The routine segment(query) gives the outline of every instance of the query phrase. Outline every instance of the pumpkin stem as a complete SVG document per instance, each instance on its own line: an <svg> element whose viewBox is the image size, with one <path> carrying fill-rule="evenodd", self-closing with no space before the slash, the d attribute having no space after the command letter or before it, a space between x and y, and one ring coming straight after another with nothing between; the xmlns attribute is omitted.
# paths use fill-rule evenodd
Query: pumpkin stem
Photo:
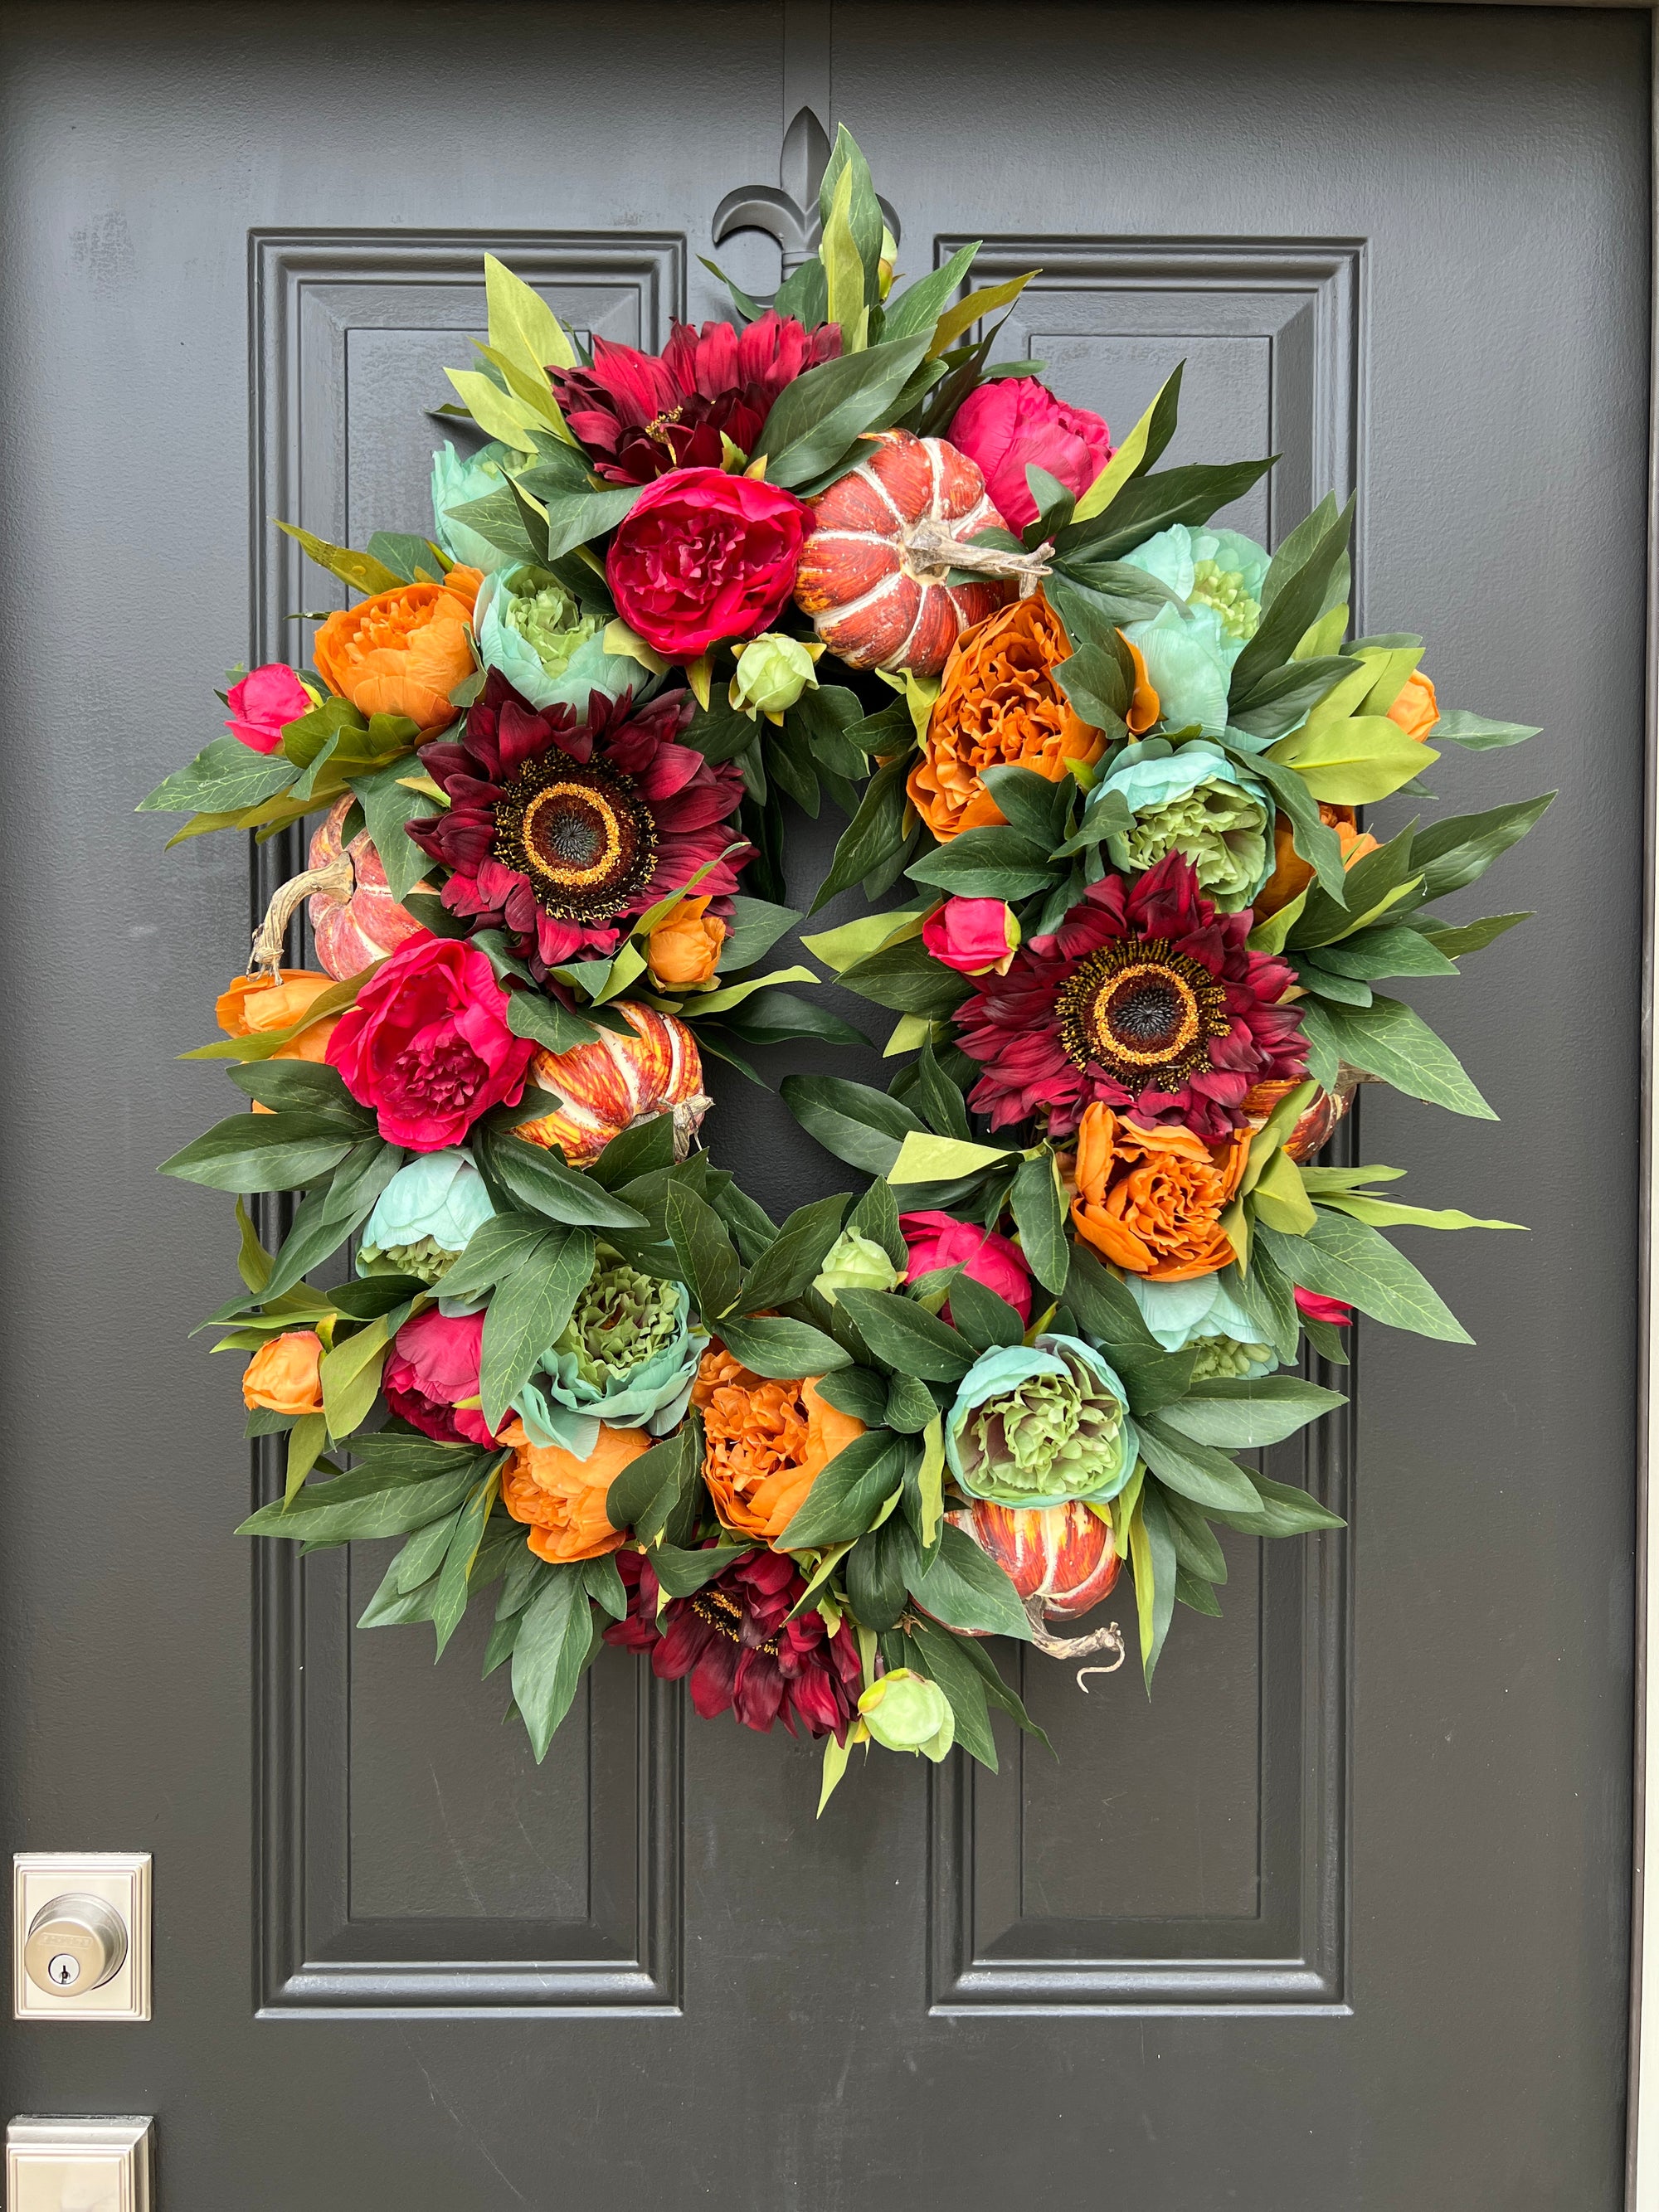
<svg viewBox="0 0 1659 2212"><path fill-rule="evenodd" d="M1024 1608L1032 1627L1031 1643L1047 1656L1071 1661L1102 1651L1115 1655L1111 1667L1079 1669L1079 1686L1087 1692L1082 1676L1085 1672L1114 1672L1123 1664L1126 1654L1121 1632L1116 1621L1077 1637L1061 1638L1048 1632L1040 1600L1034 1596L1024 1600Z"/></svg>
<svg viewBox="0 0 1659 2212"><path fill-rule="evenodd" d="M280 981L284 942L290 921L301 903L313 895L328 892L343 902L352 896L356 887L356 872L348 852L343 852L324 866L309 868L282 884L272 896L258 929L255 932L248 974L267 973Z"/></svg>
<svg viewBox="0 0 1659 2212"><path fill-rule="evenodd" d="M1014 551L954 537L948 526L925 516L905 532L906 564L924 580L939 581L952 569L1018 580L1020 598L1031 596L1042 577L1049 573L1048 558L1054 548L1049 540L1030 551Z"/></svg>

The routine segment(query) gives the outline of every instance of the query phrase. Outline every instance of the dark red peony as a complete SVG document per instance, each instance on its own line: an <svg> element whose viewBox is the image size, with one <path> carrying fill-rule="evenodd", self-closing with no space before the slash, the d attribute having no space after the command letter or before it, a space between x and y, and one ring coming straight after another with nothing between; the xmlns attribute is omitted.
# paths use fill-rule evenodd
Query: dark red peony
<svg viewBox="0 0 1659 2212"><path fill-rule="evenodd" d="M650 1656L654 1674L670 1681L689 1676L692 1704L705 1719L731 1709L744 1725L767 1733L780 1721L793 1733L845 1740L861 1687L861 1668L855 1640L844 1623L832 1636L814 1607L793 1621L787 1620L806 1585L787 1556L756 1547L690 1597L670 1600L658 1620L658 1578L641 1554L627 1549L614 1555L629 1592L629 1614L605 1630L606 1641Z"/></svg>
<svg viewBox="0 0 1659 2212"><path fill-rule="evenodd" d="M788 602L812 515L792 493L746 477L701 467L676 471L649 484L614 532L606 563L607 580L620 617L657 652L670 659L690 660L723 640L743 641L766 629Z"/></svg>
<svg viewBox="0 0 1659 2212"><path fill-rule="evenodd" d="M534 1043L514 1035L507 1024L507 996L482 951L423 932L405 939L363 985L356 1000L340 1018L325 1052L354 1098L375 1110L385 1141L418 1152L432 1152L461 1143L472 1122L497 1104L519 1103Z"/></svg>
<svg viewBox="0 0 1659 2212"><path fill-rule="evenodd" d="M538 973L573 957L612 952L626 921L687 883L707 861L716 864L697 886L716 915L729 915L738 872L753 853L732 826L744 790L741 772L733 763L712 764L679 738L694 711L685 691L665 693L630 715L628 694L614 703L594 691L585 724L565 705L534 709L498 672L491 672L459 738L426 745L420 759L451 802L447 814L407 824L412 840L451 872L441 896L449 911L506 933Z"/></svg>
<svg viewBox="0 0 1659 2212"><path fill-rule="evenodd" d="M598 475L616 483L646 483L677 467L722 467L722 434L749 456L775 398L801 373L841 354L840 326L830 323L808 332L800 323L769 310L740 332L726 323L709 321L699 331L678 322L660 358L596 336L591 369L552 369L550 376L569 428L592 458Z"/></svg>
<svg viewBox="0 0 1659 2212"><path fill-rule="evenodd" d="M1053 1137L1073 1134L1085 1105L1097 1100L1147 1127L1178 1121L1212 1142L1246 1121L1243 1101L1256 1082L1301 1079L1306 1066L1298 1009L1277 1003L1296 979L1287 963L1246 948L1252 914L1218 915L1199 892L1193 866L1175 851L1130 884L1115 874L1093 884L1054 933L1021 946L1005 977L989 974L956 1016L962 1048L985 1068L969 1101L999 1129L1041 1115Z"/></svg>

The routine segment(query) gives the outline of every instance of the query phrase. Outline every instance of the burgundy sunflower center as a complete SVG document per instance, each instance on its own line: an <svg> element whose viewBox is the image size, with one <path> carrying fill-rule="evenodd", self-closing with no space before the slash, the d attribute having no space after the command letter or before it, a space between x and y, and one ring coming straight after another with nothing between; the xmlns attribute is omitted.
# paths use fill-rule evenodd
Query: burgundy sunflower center
<svg viewBox="0 0 1659 2212"><path fill-rule="evenodd" d="M1128 1086L1175 1090L1194 1071L1208 1065L1208 1040L1228 1032L1223 986L1202 964L1161 939L1110 943L1082 960L1061 984L1055 1003L1061 1042L1069 1058L1080 1068L1096 1063Z"/></svg>
<svg viewBox="0 0 1659 2212"><path fill-rule="evenodd" d="M709 1626L724 1638L735 1643L741 1643L742 1607L726 1595L718 1590L707 1590L695 1594L690 1600L691 1609ZM775 1657L779 1652L779 1644L775 1638L759 1647L767 1655Z"/></svg>
<svg viewBox="0 0 1659 2212"><path fill-rule="evenodd" d="M541 906L558 919L587 922L615 915L649 881L657 864L657 833L654 815L628 775L598 763L579 764L556 751L524 766L505 790L495 810L494 856L527 878Z"/></svg>

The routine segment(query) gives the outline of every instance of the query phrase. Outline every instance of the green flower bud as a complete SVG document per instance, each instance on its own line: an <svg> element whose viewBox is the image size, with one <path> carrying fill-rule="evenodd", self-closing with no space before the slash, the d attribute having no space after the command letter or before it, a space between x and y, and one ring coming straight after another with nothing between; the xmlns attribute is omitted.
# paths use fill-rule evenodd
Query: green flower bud
<svg viewBox="0 0 1659 2212"><path fill-rule="evenodd" d="M554 1351L574 1356L579 1379L601 1391L618 1383L647 1362L672 1348L683 1332L684 1301L678 1284L640 1273L602 1245L593 1274L580 1297Z"/></svg>
<svg viewBox="0 0 1659 2212"><path fill-rule="evenodd" d="M954 1741L954 1712L949 1700L936 1684L910 1669L900 1668L884 1674L860 1697L859 1710L875 1741L888 1749L924 1755L935 1764L944 1760Z"/></svg>
<svg viewBox="0 0 1659 2212"><path fill-rule="evenodd" d="M815 662L819 649L781 633L765 633L750 641L738 655L729 695L732 707L753 717L757 712L775 720L799 701L806 688L817 688Z"/></svg>
<svg viewBox="0 0 1659 2212"><path fill-rule="evenodd" d="M1254 1379L1278 1363L1271 1346L1237 1340L1229 1335L1220 1334L1195 1339L1196 1353L1192 1378L1195 1382L1211 1379Z"/></svg>
<svg viewBox="0 0 1659 2212"><path fill-rule="evenodd" d="M1260 623L1261 609L1256 599L1250 595L1245 574L1238 569L1224 569L1215 559L1200 559L1194 562L1191 602L1210 605L1217 611L1224 633L1231 639L1243 641L1253 636Z"/></svg>
<svg viewBox="0 0 1659 2212"><path fill-rule="evenodd" d="M903 1279L903 1270L895 1266L883 1246L860 1233L850 1230L842 1231L826 1255L812 1286L833 1305L839 1290L892 1291Z"/></svg>
<svg viewBox="0 0 1659 2212"><path fill-rule="evenodd" d="M583 615L573 593L547 572L533 568L520 568L502 592L502 617L505 626L526 641L550 677L561 677L582 646L600 635L605 626L598 614Z"/></svg>

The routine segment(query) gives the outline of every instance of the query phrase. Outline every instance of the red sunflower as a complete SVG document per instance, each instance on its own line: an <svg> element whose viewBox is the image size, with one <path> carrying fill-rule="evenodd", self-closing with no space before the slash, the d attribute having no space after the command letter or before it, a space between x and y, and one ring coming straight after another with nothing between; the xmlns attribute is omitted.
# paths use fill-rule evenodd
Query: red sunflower
<svg viewBox="0 0 1659 2212"><path fill-rule="evenodd" d="M1091 885L1054 933L1021 947L1006 975L988 975L956 1016L963 1048L985 1068L969 1101L999 1129L1040 1115L1053 1137L1071 1135L1085 1105L1097 1100L1148 1127L1178 1121L1210 1142L1245 1121L1244 1096L1259 1081L1301 1079L1306 1066L1297 1007L1278 1003L1296 979L1288 963L1247 948L1251 912L1220 915L1200 893L1192 864L1174 851L1132 884L1113 874Z"/></svg>
<svg viewBox="0 0 1659 2212"><path fill-rule="evenodd" d="M741 331L724 322L707 321L700 331L677 322L661 357L595 337L592 368L550 370L550 380L569 428L592 459L598 475L617 483L643 483L678 467L723 467L722 433L747 455L751 451L772 404L784 387L805 370L841 355L840 325L828 323L809 332L799 321L768 311Z"/></svg>
<svg viewBox="0 0 1659 2212"><path fill-rule="evenodd" d="M539 970L587 953L600 957L615 950L627 921L684 884L708 862L716 863L697 886L716 915L728 918L739 871L754 852L732 826L744 793L741 772L732 763L714 765L679 738L694 714L689 693L666 692L631 714L629 694L614 702L593 691L586 723L562 704L538 711L493 670L459 738L422 747L420 760L450 803L444 815L406 825L412 841L450 872L441 894L446 908L480 927L502 930Z"/></svg>
<svg viewBox="0 0 1659 2212"><path fill-rule="evenodd" d="M658 1617L658 1578L641 1553L626 1549L615 1556L629 1597L627 1617L605 1630L607 1642L649 1655L654 1674L670 1681L689 1676L692 1704L705 1719L730 1709L744 1726L767 1733L780 1721L793 1734L818 1737L832 1734L842 1742L855 1715L863 1674L855 1639L844 1623L831 1635L815 1607L792 1621L787 1617L805 1590L805 1581L789 1557L757 1547L743 1553L732 1566L690 1596L670 1601Z"/></svg>

